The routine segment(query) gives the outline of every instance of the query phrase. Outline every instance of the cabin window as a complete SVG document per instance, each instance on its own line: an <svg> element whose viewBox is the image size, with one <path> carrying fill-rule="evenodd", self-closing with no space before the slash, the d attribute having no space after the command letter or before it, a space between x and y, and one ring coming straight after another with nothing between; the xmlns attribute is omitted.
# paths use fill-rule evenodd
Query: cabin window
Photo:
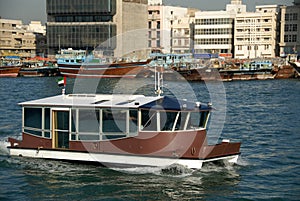
<svg viewBox="0 0 300 201"><path fill-rule="evenodd" d="M76 124L77 120L76 122L77 116L77 112L76 111L78 110L72 109L71 112L71 132L74 133L78 130L76 128L77 122Z"/></svg>
<svg viewBox="0 0 300 201"><path fill-rule="evenodd" d="M141 110L141 116L142 114L141 120L142 118L141 125L141 130L146 131L167 131L178 130L180 127L181 114L177 111L166 111L168 112L162 111L161 111Z"/></svg>
<svg viewBox="0 0 300 201"><path fill-rule="evenodd" d="M71 140L99 140L99 110L78 109L72 109L71 112Z"/></svg>
<svg viewBox="0 0 300 201"><path fill-rule="evenodd" d="M130 110L129 111L129 132L130 136L132 136L137 135L138 125L138 111L133 109L132 109Z"/></svg>
<svg viewBox="0 0 300 201"><path fill-rule="evenodd" d="M55 128L59 130L68 131L69 129L69 113L64 111L56 111L57 115L55 121Z"/></svg>
<svg viewBox="0 0 300 201"><path fill-rule="evenodd" d="M206 127L209 112L207 111L198 112L180 111L166 111L168 112L163 111L157 112L159 111L143 110L141 112L141 130L144 131L169 131L180 130L201 129Z"/></svg>
<svg viewBox="0 0 300 201"><path fill-rule="evenodd" d="M126 133L126 110L122 111L123 110L111 109L103 109L103 123L102 127L103 133Z"/></svg>
<svg viewBox="0 0 300 201"><path fill-rule="evenodd" d="M42 108L24 108L24 125L25 127L40 128L41 130L42 126Z"/></svg>
<svg viewBox="0 0 300 201"><path fill-rule="evenodd" d="M51 137L50 132L50 108L44 108L44 137L49 138Z"/></svg>
<svg viewBox="0 0 300 201"><path fill-rule="evenodd" d="M23 117L23 131L30 134L39 136L49 138L51 137L50 130L50 108L41 108L35 107L31 108L27 107L24 107L23 110L24 110Z"/></svg>
<svg viewBox="0 0 300 201"><path fill-rule="evenodd" d="M24 132L35 135L40 136L42 136L42 108L24 108Z"/></svg>
<svg viewBox="0 0 300 201"><path fill-rule="evenodd" d="M208 115L208 111L203 111L201 112L191 112L189 120L188 119L187 129L194 129L201 128L205 128L206 126Z"/></svg>
<svg viewBox="0 0 300 201"><path fill-rule="evenodd" d="M101 139L104 140L115 139L122 138L130 136L136 136L138 128L137 124L138 118L138 114L137 110L133 109L127 110L129 109L103 109L102 112L102 132Z"/></svg>
<svg viewBox="0 0 300 201"><path fill-rule="evenodd" d="M89 110L82 109L80 110L79 111L78 126L79 134L79 140L99 140L99 110Z"/></svg>
<svg viewBox="0 0 300 201"><path fill-rule="evenodd" d="M79 132L86 132L99 133L99 110L79 110Z"/></svg>
<svg viewBox="0 0 300 201"><path fill-rule="evenodd" d="M181 115L177 112L160 112L160 130L163 131L172 131L175 123L176 123L175 131L176 129L177 131L179 127L178 127L179 125L176 120L180 117L176 115Z"/></svg>
<svg viewBox="0 0 300 201"><path fill-rule="evenodd" d="M157 117L159 113L156 111L146 110L142 110L141 113L141 130L146 131L157 131Z"/></svg>
<svg viewBox="0 0 300 201"><path fill-rule="evenodd" d="M71 140L102 140L115 139L127 137L132 136L136 136L138 128L137 124L138 118L138 113L136 109L88 109L71 109Z"/></svg>
<svg viewBox="0 0 300 201"><path fill-rule="evenodd" d="M46 130L50 130L50 108L45 108L44 111L44 118L45 116L44 121L44 125Z"/></svg>

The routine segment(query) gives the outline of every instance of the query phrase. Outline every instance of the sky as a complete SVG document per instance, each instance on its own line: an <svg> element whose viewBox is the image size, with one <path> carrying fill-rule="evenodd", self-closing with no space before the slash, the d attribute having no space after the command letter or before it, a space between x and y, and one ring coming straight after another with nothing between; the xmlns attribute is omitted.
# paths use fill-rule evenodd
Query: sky
<svg viewBox="0 0 300 201"><path fill-rule="evenodd" d="M22 20L24 24L28 24L32 21L42 21L43 25L46 21L46 0L0 0L0 16L4 19L11 19ZM222 10L226 9L226 4L230 4L230 0L164 0L165 4L175 6L181 6L186 7L197 8L204 11L215 10L215 11ZM247 4L247 11L254 11L255 5L275 5L273 4L282 5L292 5L293 0L243 0L243 4Z"/></svg>

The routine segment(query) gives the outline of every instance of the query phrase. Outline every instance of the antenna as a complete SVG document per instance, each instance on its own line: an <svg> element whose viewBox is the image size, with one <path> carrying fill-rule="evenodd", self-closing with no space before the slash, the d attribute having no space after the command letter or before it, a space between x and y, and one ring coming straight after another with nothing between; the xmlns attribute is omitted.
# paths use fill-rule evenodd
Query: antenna
<svg viewBox="0 0 300 201"><path fill-rule="evenodd" d="M156 63L155 68L155 92L158 96L162 96L161 95L163 92L162 87L163 89L163 67L159 66L158 67Z"/></svg>

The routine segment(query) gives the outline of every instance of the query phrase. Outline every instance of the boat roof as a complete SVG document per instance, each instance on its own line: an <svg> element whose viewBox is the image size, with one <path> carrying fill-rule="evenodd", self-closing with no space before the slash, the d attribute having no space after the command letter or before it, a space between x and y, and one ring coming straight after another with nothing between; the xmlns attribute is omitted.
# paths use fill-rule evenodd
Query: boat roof
<svg viewBox="0 0 300 201"><path fill-rule="evenodd" d="M146 96L142 95L110 94L69 94L67 95L59 95L40 99L19 103L19 105L24 106L29 106L52 107L64 107L62 108L71 107L77 107L100 108L140 108L144 109L167 110L175 110L179 111L184 110L210 110L212 109L211 105L207 104L200 104L200 102L191 102L184 100L179 100L172 97L166 96Z"/></svg>

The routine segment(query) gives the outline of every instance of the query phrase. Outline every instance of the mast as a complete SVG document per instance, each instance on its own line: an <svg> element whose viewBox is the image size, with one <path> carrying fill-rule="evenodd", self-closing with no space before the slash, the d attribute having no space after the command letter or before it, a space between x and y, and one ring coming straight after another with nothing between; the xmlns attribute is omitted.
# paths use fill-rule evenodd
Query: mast
<svg viewBox="0 0 300 201"><path fill-rule="evenodd" d="M159 66L155 65L155 92L158 96L162 96L161 95L163 92L162 88L163 86L163 68Z"/></svg>

